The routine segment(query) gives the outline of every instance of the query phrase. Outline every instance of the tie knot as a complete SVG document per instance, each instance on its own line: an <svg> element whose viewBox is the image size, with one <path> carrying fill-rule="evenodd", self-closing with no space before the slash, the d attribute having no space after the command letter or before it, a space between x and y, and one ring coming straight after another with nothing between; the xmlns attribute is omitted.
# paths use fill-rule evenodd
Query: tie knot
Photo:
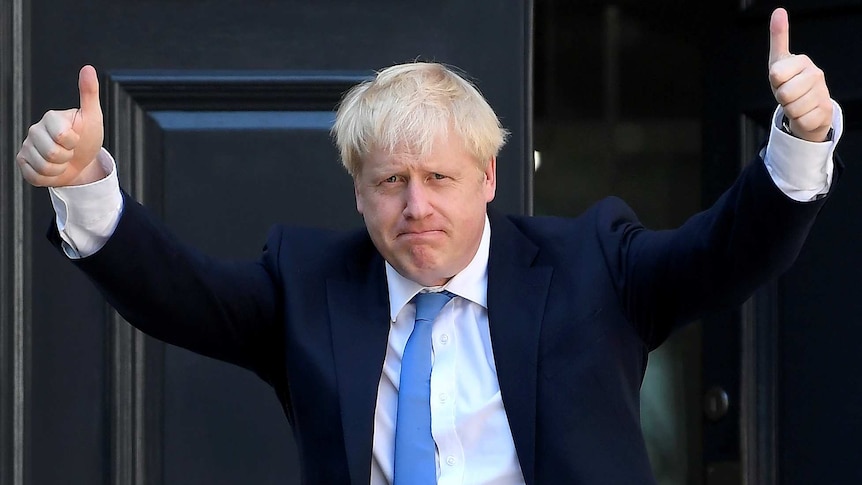
<svg viewBox="0 0 862 485"><path fill-rule="evenodd" d="M427 293L419 293L414 298L416 309L416 313L415 320L433 321L441 310L455 295L447 291Z"/></svg>

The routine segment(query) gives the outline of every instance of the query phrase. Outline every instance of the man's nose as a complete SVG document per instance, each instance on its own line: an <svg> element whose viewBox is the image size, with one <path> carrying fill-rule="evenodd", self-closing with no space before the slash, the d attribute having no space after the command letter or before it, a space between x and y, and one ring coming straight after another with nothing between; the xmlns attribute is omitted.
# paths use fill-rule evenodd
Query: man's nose
<svg viewBox="0 0 862 485"><path fill-rule="evenodd" d="M420 219L425 217L433 211L429 196L431 195L428 188L420 180L411 180L407 185L405 196L405 201L404 216L410 219Z"/></svg>

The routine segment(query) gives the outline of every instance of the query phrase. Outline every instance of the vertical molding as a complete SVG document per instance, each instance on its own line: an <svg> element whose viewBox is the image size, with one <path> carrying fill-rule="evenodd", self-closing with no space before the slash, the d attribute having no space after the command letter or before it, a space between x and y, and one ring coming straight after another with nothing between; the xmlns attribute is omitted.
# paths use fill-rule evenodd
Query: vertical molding
<svg viewBox="0 0 862 485"><path fill-rule="evenodd" d="M113 309L109 309L107 320L110 350L110 396L109 400L110 432L110 483L117 485L142 485L148 483L161 483L161 461L158 452L161 441L160 432L160 420L161 406L160 399L153 399L153 395L161 396L161 382L153 379L149 374L155 372L160 376L160 365L149 355L146 337L142 333L132 327ZM155 417L155 423L148 422ZM162 352L155 352L160 357Z"/></svg>
<svg viewBox="0 0 862 485"><path fill-rule="evenodd" d="M743 484L769 485L777 483L777 425L778 349L777 345L778 333L777 287L773 280L760 288L741 308L740 438L740 451L742 467ZM740 160L748 160L752 154L758 151L760 140L764 140L769 134L750 116L743 115L740 121Z"/></svg>
<svg viewBox="0 0 862 485"><path fill-rule="evenodd" d="M533 137L534 113L534 40L535 36L534 23L534 0L525 0L524 35L524 92L522 102L525 114L524 123L524 189L523 214L533 215L534 209L534 192L535 158Z"/></svg>
<svg viewBox="0 0 862 485"><path fill-rule="evenodd" d="M114 309L108 307L107 330L110 360L109 364L110 380L109 403L111 458L110 483L117 485L142 485L148 483L160 483L162 478L160 449L161 443L161 392L162 353L160 348L151 352L147 337L127 323ZM146 192L143 136L145 116L143 111L117 82L105 77L100 84L105 87L106 111L107 144L116 158L121 186L127 188L133 197L143 203L149 202Z"/></svg>
<svg viewBox="0 0 862 485"><path fill-rule="evenodd" d="M106 329L109 361L107 365L109 374L108 401L110 457L110 485L132 484L132 468L135 462L134 449L134 428L132 411L134 402L132 356L131 334L132 330L112 308L107 308ZM105 141L117 161L118 176L129 178L128 158L116 139L117 124L128 118L117 114L123 112L125 107L121 105L118 94L113 87L104 82L104 75L99 84L109 93L104 97L105 121L106 130L109 134Z"/></svg>
<svg viewBox="0 0 862 485"><path fill-rule="evenodd" d="M14 279L12 238L0 236L0 485L11 485L13 481L14 445L13 393L14 385L13 368L14 330ZM13 119L11 73L13 44L12 30L12 2L5 2L0 5L0 77L0 138L0 160L9 160L9 156L14 156L11 140L15 133L11 128ZM9 163L0 163L0 234L13 234L14 207L12 194L13 188L14 167Z"/></svg>
<svg viewBox="0 0 862 485"><path fill-rule="evenodd" d="M739 423L741 476L742 484L771 485L777 483L777 396L778 378L777 374L778 330L777 302L778 294L775 281L770 281L757 290L740 308L740 419ZM768 139L769 131L764 128L763 120L771 120L771 112L767 106L762 112L742 113L739 119L739 152L740 170L761 147L762 141ZM758 7L756 0L739 0L738 12L743 15L755 15Z"/></svg>
<svg viewBox="0 0 862 485"><path fill-rule="evenodd" d="M0 202L0 233L7 236L0 239L0 323L0 451L0 484L22 485L27 482L28 445L27 438L30 347L29 320L29 230L30 226L29 207L25 183L18 174L13 161L25 132L25 115L29 110L28 78L29 74L29 42L25 34L29 20L29 2L22 0L2 2L0 21L4 34L0 39L0 118L3 128L0 134L0 187L2 191Z"/></svg>

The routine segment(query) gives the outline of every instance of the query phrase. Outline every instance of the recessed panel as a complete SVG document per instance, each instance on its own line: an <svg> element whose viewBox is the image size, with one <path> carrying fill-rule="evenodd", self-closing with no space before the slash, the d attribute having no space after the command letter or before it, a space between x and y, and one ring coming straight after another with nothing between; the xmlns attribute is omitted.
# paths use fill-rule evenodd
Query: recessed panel
<svg viewBox="0 0 862 485"><path fill-rule="evenodd" d="M183 239L213 255L224 257L258 257L268 229L277 223L338 229L361 227L362 221L356 211L352 179L341 166L329 132L334 115L330 112L245 113L166 113L153 115L163 128L162 197L161 204L166 222Z"/></svg>
<svg viewBox="0 0 862 485"><path fill-rule="evenodd" d="M329 134L334 114L330 112L163 112L151 114L161 131L161 209L165 222L181 239L218 258L258 258L269 226L282 223L334 228L360 227L361 221L355 211L352 182L340 164ZM168 483L211 483L219 479L227 483L285 483L298 472L290 429L273 391L250 372L170 346L165 352L164 471Z"/></svg>

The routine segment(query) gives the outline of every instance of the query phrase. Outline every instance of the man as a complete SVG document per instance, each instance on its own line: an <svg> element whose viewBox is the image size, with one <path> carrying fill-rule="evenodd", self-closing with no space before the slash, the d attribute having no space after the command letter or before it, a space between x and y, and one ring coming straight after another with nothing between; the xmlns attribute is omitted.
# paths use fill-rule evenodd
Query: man
<svg viewBox="0 0 862 485"><path fill-rule="evenodd" d="M821 71L806 57L789 54L787 13L779 8L771 18L770 82L779 105L769 145L715 205L674 231L648 232L619 199L605 199L576 219L508 217L485 210L496 190L496 156L507 134L475 87L441 65L417 63L394 66L350 91L341 103L333 131L345 166L353 178L357 205L367 231L340 233L275 226L259 261L245 264L215 261L176 241L161 224L119 189L113 161L101 147L103 130L95 70L85 66L80 75L81 109L47 113L30 131L16 160L24 177L34 185L49 186L58 220L50 238L88 275L127 320L157 338L253 370L273 386L293 427L306 483L653 483L639 424L638 394L648 354L676 327L707 312L742 302L758 285L790 266L833 184L833 149L841 133L841 112L831 100ZM432 299L438 307L424 312Z"/></svg>

